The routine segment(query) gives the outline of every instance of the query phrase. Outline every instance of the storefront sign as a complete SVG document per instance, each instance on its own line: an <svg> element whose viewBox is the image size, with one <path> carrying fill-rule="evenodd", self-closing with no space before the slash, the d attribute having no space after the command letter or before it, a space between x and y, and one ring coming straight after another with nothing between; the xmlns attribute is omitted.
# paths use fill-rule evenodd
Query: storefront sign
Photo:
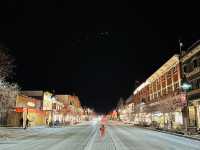
<svg viewBox="0 0 200 150"><path fill-rule="evenodd" d="M29 102L28 101L27 106L34 107L35 107L35 103L31 102Z"/></svg>
<svg viewBox="0 0 200 150"><path fill-rule="evenodd" d="M43 116L44 112L38 109L30 109L17 107L16 109L15 107L15 111L18 113L24 112L28 113L26 112L31 113L35 113L42 114Z"/></svg>

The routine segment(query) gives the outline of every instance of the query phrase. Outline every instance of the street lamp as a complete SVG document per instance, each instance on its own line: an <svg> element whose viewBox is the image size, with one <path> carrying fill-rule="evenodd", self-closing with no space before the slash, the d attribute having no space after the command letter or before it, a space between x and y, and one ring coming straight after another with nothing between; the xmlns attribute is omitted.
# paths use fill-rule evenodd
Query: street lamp
<svg viewBox="0 0 200 150"><path fill-rule="evenodd" d="M192 87L192 85L190 83L186 82L184 82L181 87L182 87L182 88L185 92L189 91Z"/></svg>
<svg viewBox="0 0 200 150"><path fill-rule="evenodd" d="M181 87L184 91L186 95L185 94L186 100L186 105L185 109L186 113L185 126L185 130L187 135L188 129L188 118L189 120L188 116L189 118L188 109L188 103L187 92L192 89L192 84L188 82L186 78L184 78L183 81L182 85L181 86Z"/></svg>

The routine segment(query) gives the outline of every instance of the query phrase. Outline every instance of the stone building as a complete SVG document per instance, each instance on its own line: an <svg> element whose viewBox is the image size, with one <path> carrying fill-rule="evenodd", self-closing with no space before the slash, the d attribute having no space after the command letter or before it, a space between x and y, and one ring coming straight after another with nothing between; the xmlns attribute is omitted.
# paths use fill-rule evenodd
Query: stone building
<svg viewBox="0 0 200 150"><path fill-rule="evenodd" d="M183 54L181 58L182 68L182 78L185 80L182 82L187 82L191 85L191 89L187 91L188 109L188 124L189 128L194 128L194 130L199 129L200 129L200 41L198 41L192 45L187 51L187 52Z"/></svg>

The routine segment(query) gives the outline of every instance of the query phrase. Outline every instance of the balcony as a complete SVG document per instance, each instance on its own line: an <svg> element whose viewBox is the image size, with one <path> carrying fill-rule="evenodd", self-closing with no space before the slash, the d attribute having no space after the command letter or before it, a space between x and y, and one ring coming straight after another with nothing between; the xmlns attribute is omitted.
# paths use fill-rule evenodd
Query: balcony
<svg viewBox="0 0 200 150"><path fill-rule="evenodd" d="M199 89L195 89L190 91L189 93L188 91L188 95L192 95L200 93L200 87Z"/></svg>
<svg viewBox="0 0 200 150"><path fill-rule="evenodd" d="M192 72L188 73L186 73L186 77L188 78L200 72L200 66L195 68L194 68Z"/></svg>

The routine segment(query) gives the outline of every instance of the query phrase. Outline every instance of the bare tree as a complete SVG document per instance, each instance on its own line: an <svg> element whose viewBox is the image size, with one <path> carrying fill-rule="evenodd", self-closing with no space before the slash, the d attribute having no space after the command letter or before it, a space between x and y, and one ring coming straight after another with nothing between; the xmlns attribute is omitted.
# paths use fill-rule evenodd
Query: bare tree
<svg viewBox="0 0 200 150"><path fill-rule="evenodd" d="M173 126L173 112L175 112L178 108L182 108L182 104L180 98L175 95L177 94L172 95L174 94L170 95L168 95L165 99L159 102L159 105L158 110L163 113L164 121L165 124L165 114L168 113L169 115L169 123L166 125L170 125L170 128L174 127Z"/></svg>
<svg viewBox="0 0 200 150"><path fill-rule="evenodd" d="M18 85L14 83L12 84L9 83L4 81L0 80L0 102L4 104L6 106L4 107L10 108L15 106L15 103L16 97L19 91L19 89Z"/></svg>
<svg viewBox="0 0 200 150"><path fill-rule="evenodd" d="M12 74L13 72L14 65L13 64L14 60L10 54L9 54L7 49L3 48L5 49L0 49L0 79L3 79L4 80Z"/></svg>
<svg viewBox="0 0 200 150"><path fill-rule="evenodd" d="M0 80L0 124L6 125L7 121L8 114L11 110L15 108L15 104L17 95L18 95L19 89L18 85L13 83L14 84L11 84L7 82Z"/></svg>
<svg viewBox="0 0 200 150"><path fill-rule="evenodd" d="M5 49L0 49L0 124L2 124L6 125L7 121L8 114L10 110L11 110L15 107L16 97L19 91L19 88L17 84L13 83L6 82L6 79L12 74L14 66L13 63L14 59L9 55L8 50L4 48Z"/></svg>

